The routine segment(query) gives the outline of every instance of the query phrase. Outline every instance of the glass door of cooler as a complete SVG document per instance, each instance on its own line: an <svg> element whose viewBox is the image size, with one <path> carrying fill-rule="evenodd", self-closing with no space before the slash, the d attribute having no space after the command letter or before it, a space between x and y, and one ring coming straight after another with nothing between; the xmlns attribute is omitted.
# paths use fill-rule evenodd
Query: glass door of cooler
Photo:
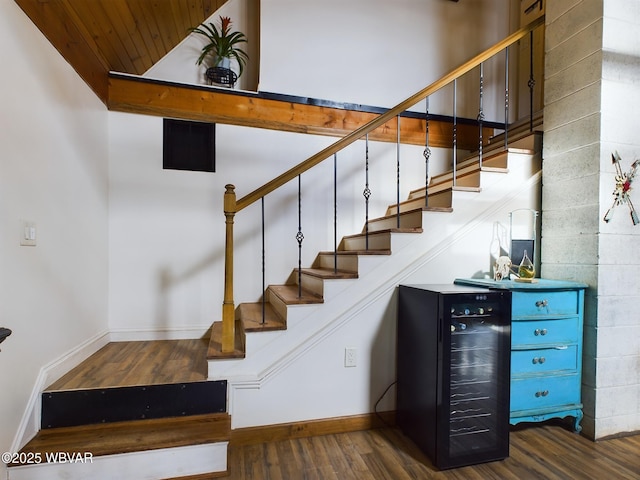
<svg viewBox="0 0 640 480"><path fill-rule="evenodd" d="M510 302L505 302L501 293L447 295L443 311L448 320L443 322L443 363L440 400L443 410L439 418L440 441L445 442L441 451L449 458L442 461L453 466L504 458L508 455L510 348Z"/></svg>

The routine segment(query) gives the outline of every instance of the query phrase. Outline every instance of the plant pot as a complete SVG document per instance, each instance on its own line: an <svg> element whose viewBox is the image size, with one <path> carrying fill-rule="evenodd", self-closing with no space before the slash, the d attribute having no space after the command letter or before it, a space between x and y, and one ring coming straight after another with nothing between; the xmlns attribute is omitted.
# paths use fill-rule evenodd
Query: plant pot
<svg viewBox="0 0 640 480"><path fill-rule="evenodd" d="M206 70L205 76L210 85L216 85L231 88L233 88L237 80L237 74L230 69L217 66L219 67L211 67Z"/></svg>
<svg viewBox="0 0 640 480"><path fill-rule="evenodd" d="M230 66L231 64L231 59L227 57L216 57L214 61L214 66L207 69L205 75L210 84L232 88L233 88L238 78L237 74L231 70Z"/></svg>
<svg viewBox="0 0 640 480"><path fill-rule="evenodd" d="M215 61L214 62L214 67L225 68L223 69L228 69L230 70L231 59L228 57L216 57Z"/></svg>

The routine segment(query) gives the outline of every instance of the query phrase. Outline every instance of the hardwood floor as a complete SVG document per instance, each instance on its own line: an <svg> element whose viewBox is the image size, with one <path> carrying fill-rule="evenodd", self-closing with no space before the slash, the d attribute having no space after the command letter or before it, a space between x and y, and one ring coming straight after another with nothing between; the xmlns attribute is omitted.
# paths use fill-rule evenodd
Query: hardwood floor
<svg viewBox="0 0 640 480"><path fill-rule="evenodd" d="M203 381L207 379L207 365L206 358L209 339L203 339L148 341L114 342L107 345L48 387L45 391L101 388L120 386L130 386Z"/></svg>
<svg viewBox="0 0 640 480"><path fill-rule="evenodd" d="M229 480L269 479L276 480L370 480L441 479L479 480L494 479L532 480L537 479L640 480L640 435L594 442L555 424L513 428L510 438L510 456L506 460L439 472L421 451L395 427L240 446L230 445L228 459Z"/></svg>

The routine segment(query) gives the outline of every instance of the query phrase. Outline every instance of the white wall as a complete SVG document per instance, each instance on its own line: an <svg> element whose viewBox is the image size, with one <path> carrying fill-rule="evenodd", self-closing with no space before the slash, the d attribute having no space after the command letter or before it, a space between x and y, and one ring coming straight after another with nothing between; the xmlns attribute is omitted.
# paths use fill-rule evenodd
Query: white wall
<svg viewBox="0 0 640 480"><path fill-rule="evenodd" d="M34 428L21 423L33 390L42 378L41 368L106 332L107 326L107 117L107 110L13 1L0 1L0 55L4 66L0 82L0 270L0 325L13 329L13 335L2 344L0 355L0 376L2 380L0 399L0 451L10 451L15 437L19 437L21 428ZM35 222L37 226L37 245L30 247L19 246L21 219ZM0 463L0 477L4 477L4 465Z"/></svg>
<svg viewBox="0 0 640 480"><path fill-rule="evenodd" d="M260 90L370 105L391 107L506 36L510 33L509 0L492 0L469 2L406 0L390 2L382 0L330 0L319 2L312 0L263 0L262 6ZM490 68L486 68L487 86L494 82L502 82L503 77L490 79ZM450 114L450 104L447 100L440 108L449 110L438 112ZM476 103L477 87L469 94ZM458 101L464 105L463 87ZM437 99L433 100L433 108L437 109ZM491 101L487 99L486 107L490 109ZM477 104L472 116L477 115Z"/></svg>

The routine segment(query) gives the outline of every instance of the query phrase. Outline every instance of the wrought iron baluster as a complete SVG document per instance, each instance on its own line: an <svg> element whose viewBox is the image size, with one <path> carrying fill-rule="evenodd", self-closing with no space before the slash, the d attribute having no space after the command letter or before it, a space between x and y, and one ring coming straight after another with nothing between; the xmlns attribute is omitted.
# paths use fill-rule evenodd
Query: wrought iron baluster
<svg viewBox="0 0 640 480"><path fill-rule="evenodd" d="M369 250L369 200L371 195L371 191L369 187L369 137L367 132L365 139L365 188L363 192L363 195L365 199L365 250Z"/></svg>
<svg viewBox="0 0 640 480"><path fill-rule="evenodd" d="M266 323L266 304L265 306L266 298L266 289L265 274L266 270L265 265L265 216L264 201L264 197L261 197L261 213L262 223L261 227L262 233L262 293L262 306L261 304L262 312L262 324Z"/></svg>
<svg viewBox="0 0 640 480"><path fill-rule="evenodd" d="M431 150L429 146L429 97L425 97L425 148L423 152L423 155L425 159L425 207L428 207L428 194L429 172L429 162L431 154Z"/></svg>
<svg viewBox="0 0 640 480"><path fill-rule="evenodd" d="M334 273L337 273L337 212L337 153L334 153L334 214Z"/></svg>
<svg viewBox="0 0 640 480"><path fill-rule="evenodd" d="M457 183L457 77L453 82L453 143L452 147L453 151L453 187L455 187Z"/></svg>
<svg viewBox="0 0 640 480"><path fill-rule="evenodd" d="M400 115L398 115L397 118L397 166L396 164L397 170L397 181L396 210L397 208L396 215L396 220L397 228L400 228L400 125Z"/></svg>
<svg viewBox="0 0 640 480"><path fill-rule="evenodd" d="M298 298L302 298L302 269L301 265L302 253L302 243L304 239L304 236L302 232L301 221L301 175L298 175L298 231L296 235L296 239L298 243Z"/></svg>
<svg viewBox="0 0 640 480"><path fill-rule="evenodd" d="M505 52L505 105L504 134L504 146L506 150L508 147L508 132L509 110L509 47L506 47Z"/></svg>
<svg viewBox="0 0 640 480"><path fill-rule="evenodd" d="M483 123L484 119L483 102L484 76L484 63L481 63L480 66L479 107L479 111L477 119L479 126L479 165L482 169L483 155Z"/></svg>
<svg viewBox="0 0 640 480"><path fill-rule="evenodd" d="M530 75L528 83L530 98L530 132L534 131L533 130L534 103L534 88L536 83L534 76L534 33L533 29L530 33Z"/></svg>

